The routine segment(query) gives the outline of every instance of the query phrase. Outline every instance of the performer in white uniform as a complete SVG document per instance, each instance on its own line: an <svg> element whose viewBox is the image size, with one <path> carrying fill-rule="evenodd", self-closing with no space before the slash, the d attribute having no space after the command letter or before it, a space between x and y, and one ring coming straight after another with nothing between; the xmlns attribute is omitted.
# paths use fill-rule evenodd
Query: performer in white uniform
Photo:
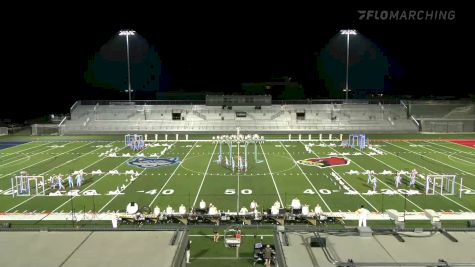
<svg viewBox="0 0 475 267"><path fill-rule="evenodd" d="M367 217L370 213L369 210L365 209L363 205L361 205L360 209L359 209L355 212L358 214L359 218L359 222L358 226L361 227L361 226L366 227L367 225Z"/></svg>

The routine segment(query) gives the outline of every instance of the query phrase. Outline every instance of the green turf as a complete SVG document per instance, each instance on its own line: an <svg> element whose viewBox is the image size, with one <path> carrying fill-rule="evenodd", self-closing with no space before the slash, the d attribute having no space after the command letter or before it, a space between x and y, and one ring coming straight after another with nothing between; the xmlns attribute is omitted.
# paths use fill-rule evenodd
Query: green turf
<svg viewBox="0 0 475 267"><path fill-rule="evenodd" d="M34 137L36 141L1 150L0 151L0 212L69 212L72 208L76 211L124 211L127 204L133 201L142 206L159 207L163 210L169 205L176 210L182 204L188 208L196 207L201 199L213 204L223 211L236 211L256 199L261 209L268 209L276 200L288 206L293 198L297 197L312 209L318 202L325 211L355 211L362 203L375 212L390 209L418 211L429 208L439 211L475 211L475 149L444 141L425 141L421 139L411 141L394 141L407 138L411 136L379 136L379 138L393 140L374 142L384 155L369 155L372 151L368 149L357 155L358 150L338 147L312 147L314 154L307 153L303 146L310 141L294 142L269 142L257 147L258 158L263 162L254 163L254 146L249 147L249 171L238 175L216 164L219 147L209 142L165 142L174 145L162 157L180 157L181 164L151 169L138 169L127 165L128 158L99 157L100 154L110 149L107 145L120 148L119 154L132 152L123 146L122 136ZM455 174L463 179L464 189L463 197L434 195L430 196L423 194L404 198L403 194L387 195L365 195L371 188L366 182L366 175L348 174L352 171L375 170L377 174L383 171L410 170L414 168L423 174ZM141 174L134 183L130 182L130 175L118 174L86 175L86 181L79 190L80 197L61 196L11 197L9 190L11 186L11 178L23 170L32 175L42 175L46 178L53 174L64 174L81 169L88 173L99 169L103 171L116 170L122 172L133 169ZM315 157L326 157L333 153L350 153L346 157L351 161L349 165L323 169L298 164L294 161ZM394 190L394 175L378 175L378 192ZM344 190L331 173L336 172L346 186L359 193L355 195L344 194ZM142 152L146 155L160 152L164 147L151 147ZM106 195L122 185L126 186L123 195ZM460 138L460 136L449 136L417 135L433 140L444 136L448 138ZM83 196L89 190L94 190L101 195ZM423 193L423 186L419 183L416 189ZM223 152L226 156L229 149L223 145ZM12 141L12 138L1 138L0 141ZM468 139L475 139L472 135L463 135ZM408 189L406 184L401 189Z"/></svg>
<svg viewBox="0 0 475 267"><path fill-rule="evenodd" d="M273 229L251 228L246 228L242 229L242 237L238 255L237 256L235 248L227 248L224 244L224 238L225 228L221 227L219 232L220 236L219 242L213 242L213 236L209 236L213 234L213 228L205 228L193 229L189 231L189 237L192 242L191 257L190 266L252 266L254 261L253 256L254 243L261 242L264 244L274 244Z"/></svg>

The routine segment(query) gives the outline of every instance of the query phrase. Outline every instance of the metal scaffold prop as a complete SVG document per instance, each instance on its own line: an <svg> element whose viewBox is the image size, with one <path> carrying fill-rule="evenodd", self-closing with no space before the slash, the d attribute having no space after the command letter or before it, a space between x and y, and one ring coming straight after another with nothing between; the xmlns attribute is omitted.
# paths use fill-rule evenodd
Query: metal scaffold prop
<svg viewBox="0 0 475 267"><path fill-rule="evenodd" d="M350 134L347 143L346 143L343 144L344 147L349 147L354 148L365 149L369 144L369 140L366 136L365 134Z"/></svg>
<svg viewBox="0 0 475 267"><path fill-rule="evenodd" d="M125 135L125 145L134 151L139 151L144 149L145 147L145 145L143 135L133 134L129 134Z"/></svg>
<svg viewBox="0 0 475 267"><path fill-rule="evenodd" d="M257 145L264 143L264 137L257 134L250 134L244 135L240 133L240 129L238 127L235 135L220 135L212 137L214 143L219 145L219 151L218 158L215 162L219 165L223 165L227 168L232 170L233 172L237 171L242 172L247 172L248 168L248 148L249 144L254 144L254 157L255 163L260 163L264 161L258 159ZM229 157L223 153L223 144L228 145L229 149ZM233 146L236 146L237 154L238 155L234 156L233 151ZM241 147L245 148L244 149L244 153L242 153Z"/></svg>

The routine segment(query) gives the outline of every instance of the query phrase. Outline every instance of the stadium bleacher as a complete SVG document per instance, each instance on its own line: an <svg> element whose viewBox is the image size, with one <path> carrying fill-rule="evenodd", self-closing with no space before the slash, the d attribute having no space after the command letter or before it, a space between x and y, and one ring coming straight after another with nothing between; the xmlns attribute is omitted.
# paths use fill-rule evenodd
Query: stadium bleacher
<svg viewBox="0 0 475 267"><path fill-rule="evenodd" d="M116 101L103 101L99 102L89 101L77 101L71 109L71 120L66 121L64 128L64 134L89 134L131 132L199 132L234 132L237 126L244 131L265 132L343 132L363 131L367 133L413 133L418 131L418 127L414 121L407 117L405 106L394 104L390 105L359 103L317 104L283 104L264 106L212 106L201 104L163 104L159 102L151 103L132 102L126 105Z"/></svg>

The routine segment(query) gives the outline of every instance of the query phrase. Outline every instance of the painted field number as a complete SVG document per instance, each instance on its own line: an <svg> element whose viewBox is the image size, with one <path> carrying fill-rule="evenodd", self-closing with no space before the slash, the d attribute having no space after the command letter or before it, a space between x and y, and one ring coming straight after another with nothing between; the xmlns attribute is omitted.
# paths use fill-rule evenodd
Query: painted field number
<svg viewBox="0 0 475 267"><path fill-rule="evenodd" d="M224 193L227 195L232 195L236 194L236 190L234 189L226 189ZM252 194L252 190L250 189L243 189L239 192L241 192L241 194L247 195Z"/></svg>
<svg viewBox="0 0 475 267"><path fill-rule="evenodd" d="M319 189L318 191L319 193L324 195L328 195L332 193L331 190L327 189ZM302 193L307 194L316 194L314 193L316 192L311 189L307 189Z"/></svg>

